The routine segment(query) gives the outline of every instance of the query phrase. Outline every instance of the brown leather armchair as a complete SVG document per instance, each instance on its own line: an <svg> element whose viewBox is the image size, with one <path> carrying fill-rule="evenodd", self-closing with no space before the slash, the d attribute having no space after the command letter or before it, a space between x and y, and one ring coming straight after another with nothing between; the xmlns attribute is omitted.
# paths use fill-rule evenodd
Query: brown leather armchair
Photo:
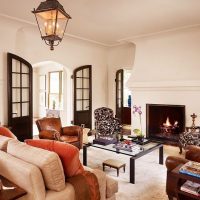
<svg viewBox="0 0 200 200"><path fill-rule="evenodd" d="M83 129L79 126L72 126L62 127L62 126L60 118L49 118L43 117L45 118L39 119L36 122L39 132L39 137L40 139L44 139L57 140L69 143L79 148L80 149L82 148L83 136Z"/></svg>
<svg viewBox="0 0 200 200"><path fill-rule="evenodd" d="M178 165L187 163L189 160L193 161L200 162L200 147L194 146L190 145L192 146L189 146L186 152L185 159L183 158L172 156L167 157L166 161L167 173L166 191L168 196L169 200L173 200L173 197L176 197L176 192L175 192L177 185L178 179L177 177L173 175L172 170L176 168Z"/></svg>

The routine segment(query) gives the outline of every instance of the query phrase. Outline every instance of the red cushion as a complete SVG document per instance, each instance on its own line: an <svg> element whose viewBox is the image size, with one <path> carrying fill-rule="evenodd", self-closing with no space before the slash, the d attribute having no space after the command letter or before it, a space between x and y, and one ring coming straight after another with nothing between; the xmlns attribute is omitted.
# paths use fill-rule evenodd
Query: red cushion
<svg viewBox="0 0 200 200"><path fill-rule="evenodd" d="M76 147L70 144L53 140L44 140L46 139L34 140L28 139L24 141L26 142L25 143L32 146L52 151L58 154L61 160L63 166L64 172L66 177L71 177L75 175L77 175L83 172L84 172L83 166L82 165L79 159L79 149Z"/></svg>
<svg viewBox="0 0 200 200"><path fill-rule="evenodd" d="M0 126L0 135L12 138L17 139L17 138L8 128Z"/></svg>

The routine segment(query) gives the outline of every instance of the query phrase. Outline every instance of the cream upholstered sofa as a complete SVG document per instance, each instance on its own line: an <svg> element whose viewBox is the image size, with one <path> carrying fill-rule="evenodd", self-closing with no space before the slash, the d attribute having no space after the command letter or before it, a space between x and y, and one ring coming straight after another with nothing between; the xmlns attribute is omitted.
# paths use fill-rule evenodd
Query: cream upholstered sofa
<svg viewBox="0 0 200 200"><path fill-rule="evenodd" d="M75 200L75 191L72 185L65 181L64 173L60 159L56 153L41 149L30 146L15 139L12 139L4 136L0 136L0 174L17 185L24 189L27 193L25 196L20 198L20 200ZM118 183L114 180L106 175L103 171L96 169L93 170L89 168L86 170L92 171L97 177L99 185L101 200L115 200L115 194L118 190Z"/></svg>

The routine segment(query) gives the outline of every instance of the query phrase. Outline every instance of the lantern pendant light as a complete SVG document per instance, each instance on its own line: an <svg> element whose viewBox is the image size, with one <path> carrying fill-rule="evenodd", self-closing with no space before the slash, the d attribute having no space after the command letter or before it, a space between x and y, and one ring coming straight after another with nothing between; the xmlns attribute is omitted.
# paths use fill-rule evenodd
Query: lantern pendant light
<svg viewBox="0 0 200 200"><path fill-rule="evenodd" d="M51 50L54 50L54 46L56 46L62 41L68 22L71 17L65 11L62 5L56 0L47 0L45 1L40 3L40 4L37 9L33 9L32 13L34 13L41 36L41 37L45 42L48 46L49 45Z"/></svg>

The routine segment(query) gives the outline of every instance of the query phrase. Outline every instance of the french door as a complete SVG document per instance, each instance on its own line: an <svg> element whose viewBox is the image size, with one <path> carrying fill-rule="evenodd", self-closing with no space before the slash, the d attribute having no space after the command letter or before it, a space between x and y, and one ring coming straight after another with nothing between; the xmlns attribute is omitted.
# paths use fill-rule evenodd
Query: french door
<svg viewBox="0 0 200 200"><path fill-rule="evenodd" d="M81 126L83 123L85 127L90 128L91 128L92 124L92 66L90 65L85 65L87 66L82 66L74 70L73 76L74 80L74 124L77 125Z"/></svg>
<svg viewBox="0 0 200 200"><path fill-rule="evenodd" d="M33 121L32 110L32 65L22 58L16 55L9 53L7 55L7 61L8 89L8 125L12 131L20 141L24 141L24 139L27 139L32 138L32 125Z"/></svg>
<svg viewBox="0 0 200 200"><path fill-rule="evenodd" d="M116 117L120 119L121 121L122 119L123 103L123 95L124 91L123 93L124 83L124 71L125 70L121 69L117 71L116 74L116 80L115 78L116 86Z"/></svg>

